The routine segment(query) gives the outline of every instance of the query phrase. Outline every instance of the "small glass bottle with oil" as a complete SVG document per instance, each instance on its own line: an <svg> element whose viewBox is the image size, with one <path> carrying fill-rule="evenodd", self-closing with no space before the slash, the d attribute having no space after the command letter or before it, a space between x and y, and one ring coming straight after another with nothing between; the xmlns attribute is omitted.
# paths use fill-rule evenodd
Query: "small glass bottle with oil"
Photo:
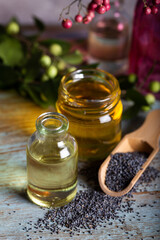
<svg viewBox="0 0 160 240"><path fill-rule="evenodd" d="M30 199L35 203L41 206L46 207L53 207L62 206L66 204L72 200L76 196L77 178L77 173L78 149L77 144L74 138L67 132L69 125L68 119L63 115L58 113L48 112L40 115L36 121L36 129L37 129L29 139L27 147L27 179L28 177L27 193Z"/></svg>
<svg viewBox="0 0 160 240"><path fill-rule="evenodd" d="M98 69L80 69L68 74L62 78L61 83L59 89L59 93L58 100L56 104L57 111L65 115L69 120L70 124L69 131L76 139L78 143L79 155L79 160L89 162L100 160L104 160L107 156L121 139L121 129L122 103L120 97L121 93L117 79L112 75L102 70Z"/></svg>

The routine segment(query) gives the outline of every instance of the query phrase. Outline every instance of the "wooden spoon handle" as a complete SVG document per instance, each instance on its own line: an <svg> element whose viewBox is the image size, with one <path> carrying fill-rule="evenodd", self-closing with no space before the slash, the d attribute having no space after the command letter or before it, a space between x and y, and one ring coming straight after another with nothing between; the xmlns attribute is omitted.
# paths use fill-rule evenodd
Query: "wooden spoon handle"
<svg viewBox="0 0 160 240"><path fill-rule="evenodd" d="M159 145L160 127L160 109L156 109L158 110L153 110L153 111L149 113L145 121L142 126L132 133L131 134L127 134L133 137L141 139L147 142L154 148Z"/></svg>

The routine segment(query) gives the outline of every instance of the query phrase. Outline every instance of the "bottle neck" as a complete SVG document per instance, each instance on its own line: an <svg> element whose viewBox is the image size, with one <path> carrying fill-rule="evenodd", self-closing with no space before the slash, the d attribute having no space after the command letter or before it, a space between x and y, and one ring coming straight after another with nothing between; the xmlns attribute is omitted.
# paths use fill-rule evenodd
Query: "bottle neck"
<svg viewBox="0 0 160 240"><path fill-rule="evenodd" d="M38 134L44 137L44 136L51 137L53 138L54 136L57 137L64 135L65 135L68 129L69 125L68 119L63 115L58 113L52 112L46 112L48 113L44 113L39 116L36 121L36 127Z"/></svg>

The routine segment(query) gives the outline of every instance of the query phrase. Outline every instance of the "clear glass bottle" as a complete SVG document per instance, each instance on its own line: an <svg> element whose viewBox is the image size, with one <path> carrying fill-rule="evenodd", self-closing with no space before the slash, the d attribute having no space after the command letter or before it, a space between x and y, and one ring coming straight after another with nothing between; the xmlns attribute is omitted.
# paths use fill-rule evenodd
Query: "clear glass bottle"
<svg viewBox="0 0 160 240"><path fill-rule="evenodd" d="M67 132L69 125L68 119L61 114L56 113L52 112L47 112L39 116L36 121L36 130L30 138L29 137L27 148L27 176L28 178L27 193L30 199L35 203L41 206L46 207L54 207L61 206L66 204L72 200L76 194L77 178L77 160L78 151L77 144L74 138Z"/></svg>
<svg viewBox="0 0 160 240"><path fill-rule="evenodd" d="M117 79L112 75L102 70L96 69L85 69L81 70L78 70L68 74L62 78L61 83L59 89L59 93L58 100L56 104L57 111L65 115L69 120L70 124L69 131L76 139L78 143L79 155L79 160L84 161L91 162L99 160L104 160L107 156L121 139L121 126L122 104L120 98L121 93Z"/></svg>
<svg viewBox="0 0 160 240"><path fill-rule="evenodd" d="M100 62L100 68L109 72L113 74L120 74L126 72L128 68L128 57L130 34L130 20L123 7L123 0L117 0L115 1L111 1L111 8L108 12L103 15L99 15L95 17L91 24L88 37L88 51L91 57L91 62L96 61Z"/></svg>

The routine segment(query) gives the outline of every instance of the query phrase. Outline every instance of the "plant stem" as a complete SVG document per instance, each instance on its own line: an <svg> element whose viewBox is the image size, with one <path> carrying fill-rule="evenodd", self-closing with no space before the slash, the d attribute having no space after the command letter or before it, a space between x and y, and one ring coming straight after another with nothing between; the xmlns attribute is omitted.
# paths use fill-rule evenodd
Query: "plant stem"
<svg viewBox="0 0 160 240"><path fill-rule="evenodd" d="M144 6L145 7L147 7L147 1L145 0L143 0Z"/></svg>
<svg viewBox="0 0 160 240"><path fill-rule="evenodd" d="M62 11L59 16L59 21L64 18L63 15L64 11L67 10L67 13L66 11L65 15L69 15L71 7L71 6L77 2L78 2L78 6L79 12L81 11L82 7L84 7L83 3L82 5L82 0L75 0L73 1L69 4L69 5L62 9Z"/></svg>

